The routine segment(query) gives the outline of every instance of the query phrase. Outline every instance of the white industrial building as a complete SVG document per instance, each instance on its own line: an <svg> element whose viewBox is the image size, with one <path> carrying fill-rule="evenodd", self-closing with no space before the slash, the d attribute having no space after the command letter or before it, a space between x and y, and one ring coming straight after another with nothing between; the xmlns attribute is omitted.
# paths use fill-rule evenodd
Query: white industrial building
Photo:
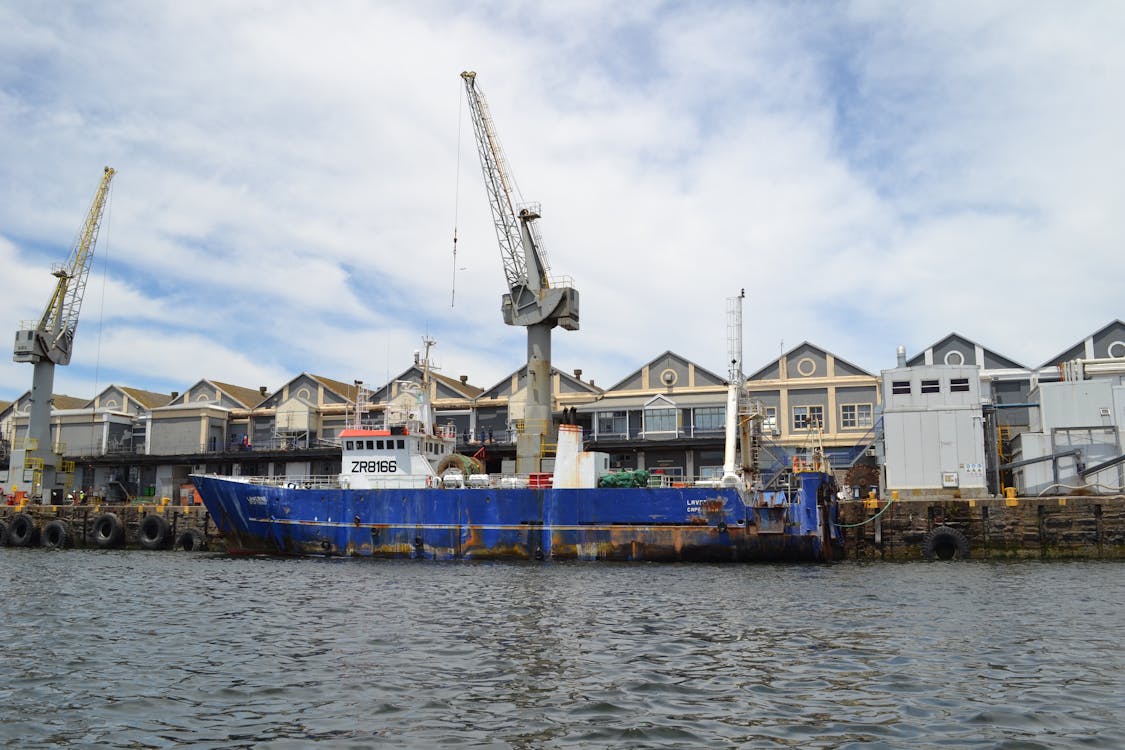
<svg viewBox="0 0 1125 750"><path fill-rule="evenodd" d="M949 494L970 497L985 496L987 492L980 368L975 365L923 365L907 367L904 353L900 350L898 368L882 371L884 400L882 445L885 489L899 492L901 497Z"/></svg>
<svg viewBox="0 0 1125 750"><path fill-rule="evenodd" d="M1119 359L1091 359L1066 362L1063 381L1034 383L1028 399L1038 407L1032 409L1030 430L1016 436L1013 441L1011 468L1016 489L1019 495L1064 494L1077 488L1097 493L1118 492L1125 486L1125 461L1121 460L1125 438L1125 362Z"/></svg>

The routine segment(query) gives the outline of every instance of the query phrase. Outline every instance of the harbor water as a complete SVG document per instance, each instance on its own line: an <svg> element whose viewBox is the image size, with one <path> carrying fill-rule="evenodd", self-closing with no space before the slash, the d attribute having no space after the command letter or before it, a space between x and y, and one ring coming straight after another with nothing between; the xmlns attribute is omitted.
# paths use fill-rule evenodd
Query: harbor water
<svg viewBox="0 0 1125 750"><path fill-rule="evenodd" d="M804 748L1125 748L1124 563L966 562L748 566L560 563L500 564L322 559L235 558L209 553L0 549L0 618L4 648L0 686L0 745L30 748L261 748L470 747L493 748L688 747Z"/></svg>

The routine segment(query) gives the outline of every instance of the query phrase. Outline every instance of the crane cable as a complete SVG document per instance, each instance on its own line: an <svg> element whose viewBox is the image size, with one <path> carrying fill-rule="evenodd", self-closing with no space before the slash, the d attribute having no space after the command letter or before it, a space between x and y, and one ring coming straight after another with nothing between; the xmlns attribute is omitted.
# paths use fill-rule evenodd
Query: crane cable
<svg viewBox="0 0 1125 750"><path fill-rule="evenodd" d="M100 371L100 356L108 271L109 243L113 207L112 194L114 186L111 182L106 200L107 205L104 226L104 232L100 236L104 237L103 246L103 261L102 286L97 323L97 330L95 354L94 383L94 399L98 394ZM91 409L91 445L93 445L95 437L92 432L96 429L96 415L97 409ZM90 252L94 252L95 248L91 248Z"/></svg>
<svg viewBox="0 0 1125 750"><path fill-rule="evenodd" d="M458 84L458 122L456 155L454 217L453 230L452 263L451 308L455 307L455 289L457 269L457 252L459 209L459 195L462 133L462 115L463 99L460 93L461 86Z"/></svg>

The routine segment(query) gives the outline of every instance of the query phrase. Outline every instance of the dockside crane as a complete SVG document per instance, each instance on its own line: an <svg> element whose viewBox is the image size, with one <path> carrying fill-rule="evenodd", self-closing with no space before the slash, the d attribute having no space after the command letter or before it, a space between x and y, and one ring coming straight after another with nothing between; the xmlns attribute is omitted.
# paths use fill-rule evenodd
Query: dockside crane
<svg viewBox="0 0 1125 750"><path fill-rule="evenodd" d="M476 84L476 72L462 72L475 133L482 170L502 259L508 290L503 296L501 308L505 324L527 327L527 357L526 404L523 423L517 437L516 472L522 474L540 471L545 444L552 442L551 397L551 330L558 326L570 331L579 329L579 294L569 279L552 278L535 222L540 216L538 204L520 204L485 98Z"/></svg>
<svg viewBox="0 0 1125 750"><path fill-rule="evenodd" d="M30 397L28 430L22 453L22 461L17 468L17 451L13 451L12 469L22 468L26 472L31 471L29 496L44 503L50 503L52 490L63 489L56 481L67 473L62 464L61 447L51 444L50 420L55 366L69 364L88 275L114 170L106 166L85 222L65 264L51 269L57 280L54 291L39 321L25 321L16 333L13 360L33 364L33 379Z"/></svg>

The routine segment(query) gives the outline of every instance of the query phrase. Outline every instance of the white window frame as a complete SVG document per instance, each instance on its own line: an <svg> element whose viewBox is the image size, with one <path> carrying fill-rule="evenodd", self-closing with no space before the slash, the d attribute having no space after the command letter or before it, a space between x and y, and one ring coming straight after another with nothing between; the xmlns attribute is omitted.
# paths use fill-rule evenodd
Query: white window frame
<svg viewBox="0 0 1125 750"><path fill-rule="evenodd" d="M865 429L873 426L873 404L869 403L859 402L855 403L840 404L840 429ZM851 412L851 417L846 416L849 409Z"/></svg>
<svg viewBox="0 0 1125 750"><path fill-rule="evenodd" d="M767 406L765 409L765 416L762 423L763 432L779 434L777 414L777 407Z"/></svg>
<svg viewBox="0 0 1125 750"><path fill-rule="evenodd" d="M814 404L812 405L801 405L792 407L792 423L794 431L801 430L808 430L815 426L824 427L824 405ZM817 413L815 424L814 422L814 410Z"/></svg>

